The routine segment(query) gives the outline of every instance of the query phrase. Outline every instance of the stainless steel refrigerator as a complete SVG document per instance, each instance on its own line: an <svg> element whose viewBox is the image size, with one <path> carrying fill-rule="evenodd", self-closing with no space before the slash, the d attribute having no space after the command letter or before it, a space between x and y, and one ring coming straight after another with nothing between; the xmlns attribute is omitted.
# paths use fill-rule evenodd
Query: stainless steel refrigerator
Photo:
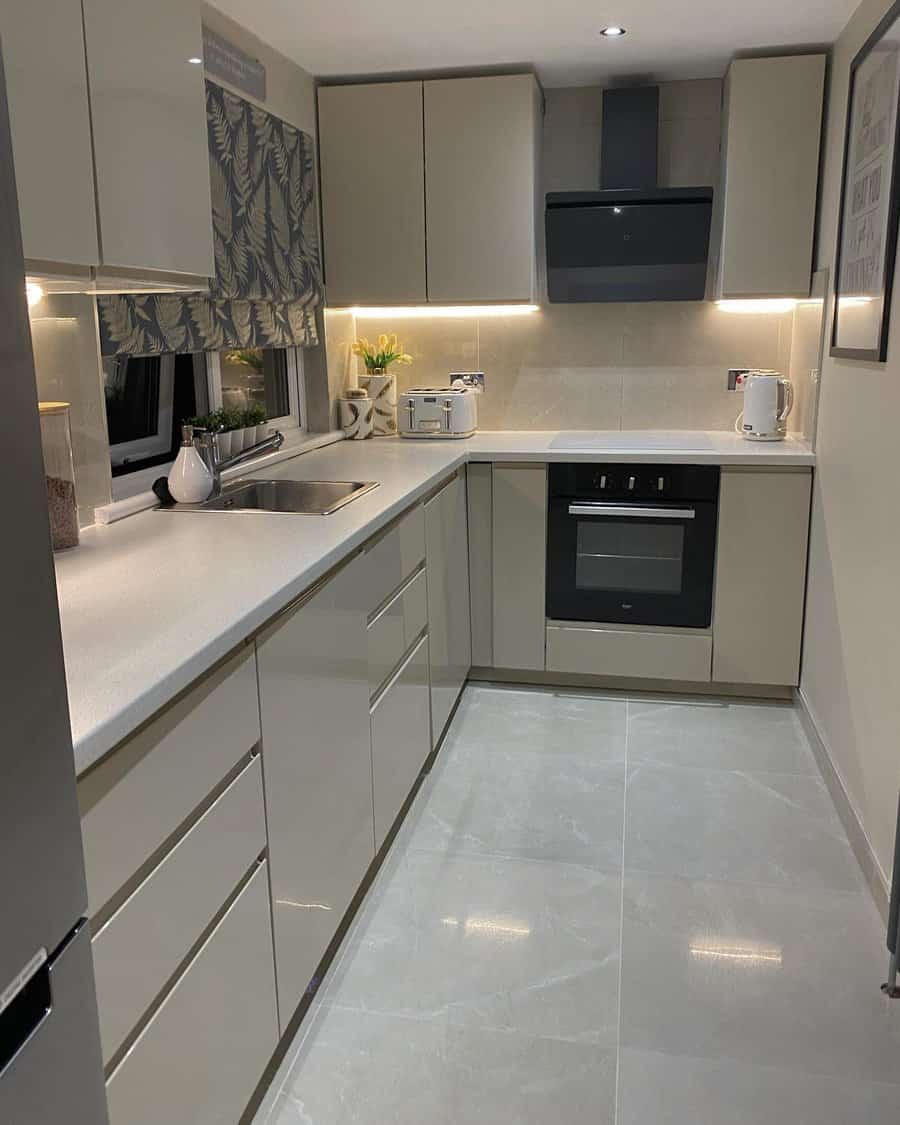
<svg viewBox="0 0 900 1125"><path fill-rule="evenodd" d="M4 76L0 57L0 471L3 529L0 541L0 1123L8 1125L106 1125L107 1118L89 932L86 920L87 900L57 600L50 540L22 251Z"/></svg>

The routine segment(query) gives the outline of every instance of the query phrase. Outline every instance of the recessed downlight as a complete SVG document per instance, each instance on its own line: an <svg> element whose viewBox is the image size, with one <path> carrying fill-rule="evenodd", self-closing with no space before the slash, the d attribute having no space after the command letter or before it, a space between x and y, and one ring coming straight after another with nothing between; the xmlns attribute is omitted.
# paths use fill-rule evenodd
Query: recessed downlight
<svg viewBox="0 0 900 1125"><path fill-rule="evenodd" d="M609 25L602 28L600 32L601 36L609 38L621 38L626 34L626 30L624 27L617 25Z"/></svg>
<svg viewBox="0 0 900 1125"><path fill-rule="evenodd" d="M201 65L203 61L202 57L195 56L191 57L187 59L188 64L197 65Z"/></svg>

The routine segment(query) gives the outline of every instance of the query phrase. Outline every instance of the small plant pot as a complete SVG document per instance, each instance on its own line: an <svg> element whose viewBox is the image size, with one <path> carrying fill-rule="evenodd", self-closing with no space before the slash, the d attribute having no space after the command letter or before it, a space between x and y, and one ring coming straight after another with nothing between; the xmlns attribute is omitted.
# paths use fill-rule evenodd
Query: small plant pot
<svg viewBox="0 0 900 1125"><path fill-rule="evenodd" d="M347 439L356 440L362 440L372 436L374 407L370 397L359 397L338 400L340 425Z"/></svg>
<svg viewBox="0 0 900 1125"><path fill-rule="evenodd" d="M225 459L231 456L233 451L232 432L219 431L215 435L215 439L219 460Z"/></svg>
<svg viewBox="0 0 900 1125"><path fill-rule="evenodd" d="M241 452L245 447L245 442L246 428L241 427L232 431L232 453L235 454Z"/></svg>
<svg viewBox="0 0 900 1125"><path fill-rule="evenodd" d="M262 424L258 424L255 428L254 444L259 443L265 440L269 432L269 426L267 422Z"/></svg>

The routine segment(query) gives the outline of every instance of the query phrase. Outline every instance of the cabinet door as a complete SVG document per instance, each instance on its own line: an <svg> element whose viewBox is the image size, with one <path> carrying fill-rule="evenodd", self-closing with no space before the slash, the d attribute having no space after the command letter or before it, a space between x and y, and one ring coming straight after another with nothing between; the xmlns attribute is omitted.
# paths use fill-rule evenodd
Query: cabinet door
<svg viewBox="0 0 900 1125"><path fill-rule="evenodd" d="M84 0L85 37L92 117L102 260L105 267L170 272L204 277L214 275L213 241L203 67L190 61L202 58L200 9L197 0Z"/></svg>
<svg viewBox="0 0 900 1125"><path fill-rule="evenodd" d="M430 750L428 667L428 637L423 637L376 701L371 714L372 762L375 820L376 847L380 849L420 773Z"/></svg>
<svg viewBox="0 0 900 1125"><path fill-rule="evenodd" d="M79 0L30 0L26 3L11 0L0 9L0 34L6 78L24 252L26 259L71 265L92 266L99 263L88 97L83 42L82 10Z"/></svg>
<svg viewBox="0 0 900 1125"><path fill-rule="evenodd" d="M363 558L357 556L305 602L272 625L258 640L259 681L263 756L279 1003L283 1028L290 1019L374 856L372 786Z"/></svg>
<svg viewBox="0 0 900 1125"><path fill-rule="evenodd" d="M810 289L825 66L825 55L734 60L727 75L723 186L724 198L722 240L719 263L718 297L807 297Z"/></svg>
<svg viewBox="0 0 900 1125"><path fill-rule="evenodd" d="M471 667L471 633L470 618L466 484L464 470L425 505L428 606L431 693L431 720L432 746L439 740Z"/></svg>
<svg viewBox="0 0 900 1125"><path fill-rule="evenodd" d="M536 171L540 118L537 86L531 74L428 81L424 83L426 211L429 301L442 302L502 301L532 301L535 287Z"/></svg>
<svg viewBox="0 0 900 1125"><path fill-rule="evenodd" d="M319 87L318 98L325 279L329 305L378 305L422 302L426 299L424 167L422 127L422 82L409 82Z"/></svg>
<svg viewBox="0 0 900 1125"><path fill-rule="evenodd" d="M744 471L724 469L721 477L713 632L713 680L721 683L798 685L799 673L804 605L811 481L811 471Z"/></svg>
<svg viewBox="0 0 900 1125"><path fill-rule="evenodd" d="M493 578L493 662L497 668L544 670L545 665L547 473L545 464L494 464L492 498L493 522L492 558Z"/></svg>

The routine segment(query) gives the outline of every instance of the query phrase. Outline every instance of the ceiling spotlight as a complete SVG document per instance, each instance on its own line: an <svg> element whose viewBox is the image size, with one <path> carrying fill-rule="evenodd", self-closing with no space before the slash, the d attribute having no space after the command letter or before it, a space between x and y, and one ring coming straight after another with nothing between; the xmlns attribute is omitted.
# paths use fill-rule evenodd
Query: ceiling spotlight
<svg viewBox="0 0 900 1125"><path fill-rule="evenodd" d="M201 57L193 56L187 59L187 63L194 65L201 65L203 61Z"/></svg>
<svg viewBox="0 0 900 1125"><path fill-rule="evenodd" d="M600 34L601 36L609 38L618 38L623 37L626 33L626 28L616 25L610 25L601 29Z"/></svg>

